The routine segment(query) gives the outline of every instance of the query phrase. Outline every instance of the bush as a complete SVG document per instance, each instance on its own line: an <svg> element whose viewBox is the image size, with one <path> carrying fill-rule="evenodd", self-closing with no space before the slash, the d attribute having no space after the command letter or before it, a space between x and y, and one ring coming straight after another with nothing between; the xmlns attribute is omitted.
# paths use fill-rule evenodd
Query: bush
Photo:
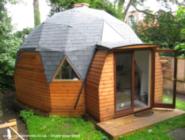
<svg viewBox="0 0 185 140"><path fill-rule="evenodd" d="M34 114L33 111L29 110L24 110L20 112L20 117L25 121L31 117L35 115Z"/></svg>
<svg viewBox="0 0 185 140"><path fill-rule="evenodd" d="M175 50L179 51L179 53L180 57L185 58L185 43L181 43L177 45L176 44Z"/></svg>

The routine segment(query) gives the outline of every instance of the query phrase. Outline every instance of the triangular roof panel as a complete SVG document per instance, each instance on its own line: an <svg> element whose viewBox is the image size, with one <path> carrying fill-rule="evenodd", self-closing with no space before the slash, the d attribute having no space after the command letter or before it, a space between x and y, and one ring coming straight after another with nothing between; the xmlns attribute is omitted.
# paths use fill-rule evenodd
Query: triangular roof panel
<svg viewBox="0 0 185 140"><path fill-rule="evenodd" d="M33 30L31 34L27 37L21 49L34 48L36 50L41 52L43 63L45 69L45 73L48 81L51 81L55 70L57 66L64 57L67 56L74 67L80 75L81 79L85 79L87 72L89 66L95 50L96 48L96 44L107 43L108 41L112 43L120 42L120 41L124 44L130 45L135 44L142 44L142 42L132 30L129 26L124 23L111 15L102 10L98 10L90 8L84 7L75 8L58 13L48 19L42 24Z"/></svg>

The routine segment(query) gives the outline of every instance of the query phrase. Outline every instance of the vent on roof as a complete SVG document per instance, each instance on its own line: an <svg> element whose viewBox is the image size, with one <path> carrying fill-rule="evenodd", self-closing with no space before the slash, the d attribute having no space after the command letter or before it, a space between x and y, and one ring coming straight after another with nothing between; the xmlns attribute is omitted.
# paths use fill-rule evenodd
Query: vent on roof
<svg viewBox="0 0 185 140"><path fill-rule="evenodd" d="M73 7L75 8L82 7L89 7L89 4L87 3L77 3L76 4L75 3Z"/></svg>

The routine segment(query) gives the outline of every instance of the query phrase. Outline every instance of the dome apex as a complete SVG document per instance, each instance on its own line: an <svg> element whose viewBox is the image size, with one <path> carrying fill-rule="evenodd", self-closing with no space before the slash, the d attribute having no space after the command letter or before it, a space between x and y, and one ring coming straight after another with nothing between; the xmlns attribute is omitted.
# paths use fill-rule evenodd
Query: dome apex
<svg viewBox="0 0 185 140"><path fill-rule="evenodd" d="M76 3L72 6L75 8L82 7L89 7L89 4L87 3Z"/></svg>

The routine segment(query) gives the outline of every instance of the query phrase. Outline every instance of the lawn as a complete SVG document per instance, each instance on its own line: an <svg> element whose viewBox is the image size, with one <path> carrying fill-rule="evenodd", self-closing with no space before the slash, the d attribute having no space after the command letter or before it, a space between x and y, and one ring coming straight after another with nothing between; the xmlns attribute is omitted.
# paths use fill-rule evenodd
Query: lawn
<svg viewBox="0 0 185 140"><path fill-rule="evenodd" d="M79 117L73 118L64 117L54 116L46 117L38 115L33 114L33 112L29 111L22 111L21 114L21 116L26 123L29 135L30 135L30 140L106 140L107 138L104 134L97 130L95 128L92 122L88 121L86 121L83 119Z"/></svg>
<svg viewBox="0 0 185 140"><path fill-rule="evenodd" d="M21 114L22 118L25 120L29 134L33 137L29 138L32 140L87 140L104 140L109 139L103 133L95 129L95 128L92 122L84 120L85 119L79 118L70 118L55 116L46 117L34 114L30 111L22 111ZM168 134L168 132L174 129L182 127L185 127L185 115L182 115L156 124L150 127L124 136L119 139L121 140L172 140ZM185 110L185 101L182 100L177 98L176 107L180 109Z"/></svg>

